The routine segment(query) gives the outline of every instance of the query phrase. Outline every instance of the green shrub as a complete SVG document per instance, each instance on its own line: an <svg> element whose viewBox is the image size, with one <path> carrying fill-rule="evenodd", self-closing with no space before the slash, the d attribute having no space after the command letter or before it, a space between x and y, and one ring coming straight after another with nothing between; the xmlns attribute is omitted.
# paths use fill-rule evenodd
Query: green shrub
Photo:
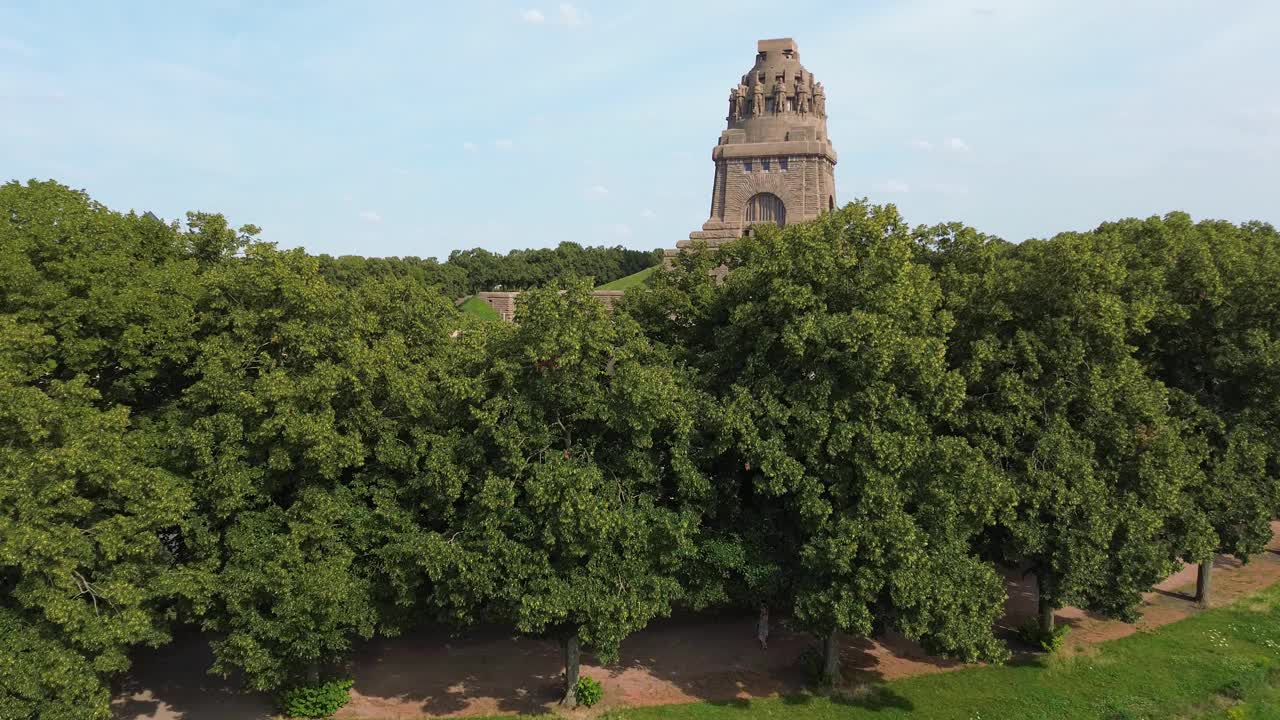
<svg viewBox="0 0 1280 720"><path fill-rule="evenodd" d="M577 681L576 688L576 692L577 704L590 707L596 704L602 699L603 693L603 688L600 682L588 676L580 676Z"/></svg>
<svg viewBox="0 0 1280 720"><path fill-rule="evenodd" d="M1049 633L1044 632L1036 619L1030 619L1017 629L1017 635L1023 642L1038 648L1046 653L1054 653L1061 649L1070 628L1065 625L1058 625Z"/></svg>
<svg viewBox="0 0 1280 720"><path fill-rule="evenodd" d="M310 718L329 718L349 701L349 691L355 682L350 679L334 679L315 686L290 687L281 694L280 704L282 713L287 717Z"/></svg>
<svg viewBox="0 0 1280 720"><path fill-rule="evenodd" d="M1244 682L1239 679L1235 679L1227 683L1217 691L1219 695L1229 699L1239 701L1244 699L1246 695L1246 687Z"/></svg>

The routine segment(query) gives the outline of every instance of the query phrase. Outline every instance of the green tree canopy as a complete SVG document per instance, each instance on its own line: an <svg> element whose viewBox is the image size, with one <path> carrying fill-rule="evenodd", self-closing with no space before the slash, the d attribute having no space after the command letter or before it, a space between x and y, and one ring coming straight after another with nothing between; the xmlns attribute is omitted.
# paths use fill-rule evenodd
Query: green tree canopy
<svg viewBox="0 0 1280 720"><path fill-rule="evenodd" d="M115 213L56 183L0 186L0 599L5 645L30 654L30 660L4 689L20 702L48 703L53 715L83 701L86 715L105 713L101 680L128 667L128 650L139 643L157 645L169 640L167 585L177 570L173 544L192 506L188 484L163 466L153 438L137 429L173 393L180 376L176 369L192 350L192 305L197 265L178 231L148 218Z"/></svg>
<svg viewBox="0 0 1280 720"><path fill-rule="evenodd" d="M486 448L471 471L472 497L485 511L463 534L499 564L502 581L491 601L499 613L523 633L559 635L566 650L566 695L571 700L577 671L578 637L604 659L616 658L620 641L655 617L665 615L681 594L679 574L697 528L699 503L710 490L689 460L687 445L693 426L684 384L669 355L646 340L629 317L613 316L590 295L591 283L574 281L562 291L555 287L522 295L516 326L494 331L490 338L483 400L474 411L475 432Z"/></svg>
<svg viewBox="0 0 1280 720"><path fill-rule="evenodd" d="M916 233L927 258L938 270L948 302L959 321L952 335L950 361L969 381L964 413L967 434L1002 470L1017 490L1017 506L989 537L993 555L1024 567L1039 578L1043 629L1051 628L1053 608L1071 604L1132 620L1142 593L1175 569L1175 557L1207 543L1207 529L1186 500L1185 491L1203 482L1195 445L1186 441L1186 426L1167 411L1169 396L1162 384L1146 375L1132 343L1145 332L1160 298L1158 288L1140 274L1127 272L1127 246L1094 234L1065 234L1012 247L958 225L922 229Z"/></svg>
<svg viewBox="0 0 1280 720"><path fill-rule="evenodd" d="M1005 598L1000 577L970 551L970 538L1011 502L1010 488L963 439L950 431L965 394L963 380L945 364L949 316L940 312L941 292L929 269L913 260L913 239L894 209L857 203L807 224L777 230L768 228L721 249L716 257L729 271L719 286L698 260L648 291L673 307L666 330L643 292L629 307L661 334L685 342L685 360L703 373L705 386L720 398L715 422L719 451L712 470L729 489L713 522L728 536L738 535L746 545L744 566L754 575L778 573L782 579L757 578L747 581L768 593L781 588L798 621L828 639L828 673L835 674L834 630L869 636L885 628L897 629L935 651L968 659L999 659L1005 652L990 631Z"/></svg>
<svg viewBox="0 0 1280 720"><path fill-rule="evenodd" d="M172 434L182 439L172 462L195 480L198 511L184 542L189 573L180 589L190 612L222 637L214 642L217 671L243 668L254 686L271 689L304 672L312 677L347 651L355 638L369 637L379 625L379 599L392 595L386 569L373 560L385 539L374 519L381 498L375 478L384 467L409 464L416 427L400 422L389 398L403 403L432 349L448 343L454 314L449 301L408 278L371 279L353 290L330 284L318 271L318 261L299 250L280 251L267 244L250 244L242 257L206 273L206 300L199 310L203 339L190 373L193 379L172 419ZM429 408L430 393L414 403Z"/></svg>
<svg viewBox="0 0 1280 720"><path fill-rule="evenodd" d="M1139 357L1149 366L1151 374L1171 388L1174 412L1185 418L1203 445L1205 481L1189 489L1195 504L1215 533L1213 549L1245 560L1264 549L1272 535L1270 522L1280 504L1280 412L1280 240L1272 226L1251 222L1240 226L1220 221L1193 222L1185 213L1172 213L1164 217L1106 223L1094 232L1134 248L1130 266L1158 281L1163 295L1150 324L1150 331L1138 338ZM1191 558L1202 562L1199 599L1207 603L1208 577L1213 562L1202 553Z"/></svg>

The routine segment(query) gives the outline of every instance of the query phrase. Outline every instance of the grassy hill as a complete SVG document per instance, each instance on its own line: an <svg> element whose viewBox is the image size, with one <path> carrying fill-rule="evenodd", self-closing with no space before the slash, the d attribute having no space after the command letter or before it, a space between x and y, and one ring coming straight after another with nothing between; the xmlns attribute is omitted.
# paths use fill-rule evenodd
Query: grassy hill
<svg viewBox="0 0 1280 720"><path fill-rule="evenodd" d="M600 286L595 289L599 290L625 290L643 284L657 270L659 266L654 266L628 276L613 281Z"/></svg>
<svg viewBox="0 0 1280 720"><path fill-rule="evenodd" d="M494 310L484 301L477 296L474 295L469 297L459 306L459 310L464 314L486 321L497 321L501 319L498 313Z"/></svg>

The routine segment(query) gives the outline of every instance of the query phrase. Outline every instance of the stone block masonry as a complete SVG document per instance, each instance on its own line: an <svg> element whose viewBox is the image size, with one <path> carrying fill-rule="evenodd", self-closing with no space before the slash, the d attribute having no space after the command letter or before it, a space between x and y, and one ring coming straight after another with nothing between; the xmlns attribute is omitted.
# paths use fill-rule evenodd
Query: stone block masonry
<svg viewBox="0 0 1280 720"><path fill-rule="evenodd" d="M811 220L836 207L835 174L837 156L827 134L826 94L822 85L799 61L798 46L789 38L759 40L754 65L729 92L727 123L710 155L715 167L709 216L700 229L664 253L664 265L669 266L680 251L703 241L711 249L749 233L754 226L766 223L780 225ZM507 322L514 321L517 292L483 292L477 294ZM624 291L596 291L593 295L612 308Z"/></svg>
<svg viewBox="0 0 1280 720"><path fill-rule="evenodd" d="M800 62L797 44L790 38L760 40L754 66L730 92L726 126L711 153L715 168L709 217L702 227L665 254L664 264L669 265L678 253L700 241L712 248L748 234L753 226L770 222L779 226L813 219L836 206L834 168L838 158L827 134L826 90Z"/></svg>
<svg viewBox="0 0 1280 720"><path fill-rule="evenodd" d="M520 293L512 291L504 292L480 292L476 295L493 309L503 321L514 322L516 311L517 299ZM610 311L625 293L620 290L597 290L592 292L592 296L605 304Z"/></svg>

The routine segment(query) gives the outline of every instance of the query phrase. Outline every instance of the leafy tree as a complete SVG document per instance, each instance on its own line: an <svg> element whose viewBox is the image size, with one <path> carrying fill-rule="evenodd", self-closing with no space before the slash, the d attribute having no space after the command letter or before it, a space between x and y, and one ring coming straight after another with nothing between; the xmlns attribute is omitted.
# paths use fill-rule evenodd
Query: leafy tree
<svg viewBox="0 0 1280 720"><path fill-rule="evenodd" d="M1200 562L1197 597L1202 606L1208 603L1213 550L1247 560L1264 549L1272 535L1270 521L1280 504L1280 468L1277 438L1280 386L1275 369L1280 368L1280 237L1271 226L1255 223L1239 226L1219 221L1194 222L1183 212L1165 216L1103 224L1094 233L1133 248L1130 267L1151 277L1163 294L1147 333L1138 340L1139 354L1156 377L1173 389L1173 409L1188 422L1202 444L1206 481L1190 489L1193 502L1215 534L1212 546L1202 547L1188 558Z"/></svg>
<svg viewBox="0 0 1280 720"><path fill-rule="evenodd" d="M759 596L790 604L795 619L825 640L825 674L832 680L838 673L837 630L865 636L893 627L935 652L971 659L1000 659L1005 652L990 631L1005 598L999 576L970 552L970 538L1009 503L1010 488L963 439L949 432L965 393L961 377L944 366L949 317L939 311L940 291L927 268L913 261L913 240L894 209L857 203L804 225L759 229L755 235L720 249L716 257L729 271L721 286L694 263L644 293L627 307L661 328L647 295L677 294L665 334L689 342L685 356L719 397L717 454L711 469L726 490L709 522L729 538L741 527L743 583Z"/></svg>
<svg viewBox="0 0 1280 720"><path fill-rule="evenodd" d="M98 695L84 686L128 667L127 651L135 644L159 645L169 639L161 589L174 561L164 540L181 521L190 501L185 483L149 462L150 454L138 434L131 432L126 408L97 409L100 396L80 379L40 381L50 365L42 360L52 339L0 315L0 428L0 599L0 608L17 647L28 645L38 661L52 663L47 673L34 665L12 691L33 700L30 691ZM90 671L84 679L74 681L65 675L72 668Z"/></svg>
<svg viewBox="0 0 1280 720"><path fill-rule="evenodd" d="M467 293L467 281L464 269L458 266L438 263L434 258L401 257L371 258L350 255L335 257L323 254L316 256L320 263L320 271L331 283L348 288L357 288L368 282L398 278L408 279L424 288L434 288L451 298Z"/></svg>
<svg viewBox="0 0 1280 720"><path fill-rule="evenodd" d="M377 629L381 566L358 559L377 551L369 529L372 499L356 476L412 429L400 426L379 404L386 387L400 382L411 343L447 340L446 319L454 316L447 300L405 279L367 282L355 291L331 285L317 272L318 262L300 251L281 252L266 244L251 244L240 259L207 273L208 299L200 310L203 340L191 374L195 378L171 419L175 435L183 439L171 461L195 478L199 513L184 541L188 573L180 589L189 613L223 636L214 643L217 671L243 668L254 687L274 688L301 677L312 683L349 648L353 638L369 637Z"/></svg>
<svg viewBox="0 0 1280 720"><path fill-rule="evenodd" d="M144 431L148 415L168 401L179 377L176 369L192 348L191 305L197 265L178 230L149 218L114 213L56 182L0 186L0 395L0 561L0 610L15 647L30 653L31 662L6 690L24 702L49 703L51 715L84 701L84 714L103 712L101 683L108 675L128 668L128 651L136 644L156 645L168 641L168 584L177 570L172 544L192 504L187 482L164 469L153 439Z"/></svg>
<svg viewBox="0 0 1280 720"><path fill-rule="evenodd" d="M100 407L122 404L143 415L166 403L181 390L183 369L195 348L194 307L200 290L195 279L199 263L229 251L239 240L218 217L192 215L188 233L149 217L116 213L89 199L85 194L52 182L32 182L25 186L10 182L0 189L0 312L13 314L17 321L36 325L55 342L47 348L52 364L47 378L67 381L82 375L88 387L100 393Z"/></svg>
<svg viewBox="0 0 1280 720"><path fill-rule="evenodd" d="M1012 247L953 224L916 232L925 257L936 268L957 323L948 358L969 382L964 415L970 439L1009 476L1017 491L1017 506L987 537L991 554L1037 575L1042 633L1052 634L1053 610L1068 603L1132 620L1142 593L1174 570L1176 556L1205 546L1208 530L1186 500L1186 493L1203 482L1196 447L1187 441L1187 426L1167 411L1168 393L1160 383L1147 376L1132 343L1145 332L1160 296L1142 276L1126 272L1126 247L1091 234L1065 234Z"/></svg>
<svg viewBox="0 0 1280 720"><path fill-rule="evenodd" d="M517 290L546 286L557 280L565 280L573 276L592 278L597 286L638 272L661 262L661 252L630 250L620 246L608 247L582 247L572 242L562 242L555 248L516 250L502 256L480 248L454 251L444 266L461 270L465 274L466 292L501 289Z"/></svg>
<svg viewBox="0 0 1280 720"><path fill-rule="evenodd" d="M482 554L457 554L447 539L465 525L457 509L465 459L476 443L460 422L477 393L476 380L458 373L473 370L481 337L471 327L455 338L460 323L450 301L416 277L395 274L367 277L350 287L331 283L317 269L322 262L299 251L281 252L266 244L251 244L241 258L206 276L208 301L200 308L203 340L191 384L172 420L175 434L186 438L173 462L197 479L200 523L186 536L190 572L181 590L189 613L225 636L215 642L216 670L244 669L254 686L272 689L298 680L313 685L344 656L354 639L398 631L424 613L462 624L473 619L453 596L474 589L485 563Z"/></svg>
<svg viewBox="0 0 1280 720"><path fill-rule="evenodd" d="M461 528L458 542L479 549L500 566L501 583L484 600L523 633L558 635L565 655L565 702L575 702L580 639L606 661L616 657L623 638L665 613L681 595L679 573L697 527L697 505L710 489L689 461L686 444L692 429L682 380L667 354L647 341L628 317L612 317L590 294L590 283L574 282L561 292L554 288L523 295L516 327L496 327L488 340L490 366L484 376L485 396L474 412L475 431L485 450L470 471L473 501L483 509Z"/></svg>

